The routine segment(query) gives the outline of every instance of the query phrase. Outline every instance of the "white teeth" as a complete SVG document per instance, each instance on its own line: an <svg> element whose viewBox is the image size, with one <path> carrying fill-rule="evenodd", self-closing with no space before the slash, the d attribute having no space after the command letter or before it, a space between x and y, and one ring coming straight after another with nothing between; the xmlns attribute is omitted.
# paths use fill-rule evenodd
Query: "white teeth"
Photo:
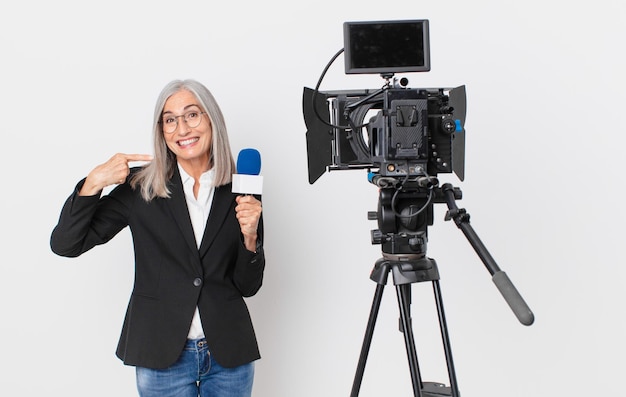
<svg viewBox="0 0 626 397"><path fill-rule="evenodd" d="M188 145L194 142L198 141L198 138L189 138L191 139L182 140L177 143L181 146L183 146Z"/></svg>

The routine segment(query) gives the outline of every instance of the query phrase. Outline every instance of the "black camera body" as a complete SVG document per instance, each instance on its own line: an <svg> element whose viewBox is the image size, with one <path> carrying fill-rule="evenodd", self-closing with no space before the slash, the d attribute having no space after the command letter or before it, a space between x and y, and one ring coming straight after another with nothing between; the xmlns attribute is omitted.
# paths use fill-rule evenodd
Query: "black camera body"
<svg viewBox="0 0 626 397"><path fill-rule="evenodd" d="M439 173L455 173L462 181L464 177L465 118L466 106L465 86L450 88L407 88L408 81L405 77L398 82L393 76L397 72L430 71L428 20L349 22L344 23L344 39L346 59L346 73L379 73L387 82L381 89L322 91L305 88L303 95L303 110L307 131L309 182L313 183L327 170L370 169L377 177L407 179L435 177Z"/></svg>

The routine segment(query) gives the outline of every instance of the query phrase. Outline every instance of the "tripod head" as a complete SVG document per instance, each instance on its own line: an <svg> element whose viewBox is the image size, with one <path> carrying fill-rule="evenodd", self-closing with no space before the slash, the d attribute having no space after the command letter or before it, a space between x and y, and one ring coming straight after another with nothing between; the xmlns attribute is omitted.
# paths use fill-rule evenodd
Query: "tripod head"
<svg viewBox="0 0 626 397"><path fill-rule="evenodd" d="M439 182L436 177L424 176L410 179L406 178L401 180L393 177L383 177L377 174L370 173L370 181L380 187L377 211L368 213L368 220L378 220L378 229L372 230L371 235L372 244L381 244L384 257L398 260L420 258L426 255L428 236L428 226L432 226L434 221L433 212L433 203L445 203L445 197L442 189L437 186ZM453 192L456 199L460 199L463 193L456 187Z"/></svg>

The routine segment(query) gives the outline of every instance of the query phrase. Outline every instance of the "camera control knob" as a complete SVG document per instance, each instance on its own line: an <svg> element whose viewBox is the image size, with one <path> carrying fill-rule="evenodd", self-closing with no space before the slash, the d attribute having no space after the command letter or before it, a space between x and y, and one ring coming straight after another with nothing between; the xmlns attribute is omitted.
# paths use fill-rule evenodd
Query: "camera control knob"
<svg viewBox="0 0 626 397"><path fill-rule="evenodd" d="M451 118L447 117L442 117L441 127L443 131L444 132L450 134L454 132L457 128L455 120Z"/></svg>
<svg viewBox="0 0 626 397"><path fill-rule="evenodd" d="M374 244L381 244L383 237L383 233L378 229L371 231L371 243Z"/></svg>

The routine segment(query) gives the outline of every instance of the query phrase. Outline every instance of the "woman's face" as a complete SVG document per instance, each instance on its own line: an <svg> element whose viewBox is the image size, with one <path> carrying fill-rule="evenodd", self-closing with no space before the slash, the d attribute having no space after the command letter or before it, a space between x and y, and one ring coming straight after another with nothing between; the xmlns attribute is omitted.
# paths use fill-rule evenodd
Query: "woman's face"
<svg viewBox="0 0 626 397"><path fill-rule="evenodd" d="M212 129L209 117L196 99L195 95L185 89L181 89L166 100L162 117L163 136L168 147L176 156L178 161L184 168L191 167L201 167L204 171L210 168L209 160L211 155ZM199 125L193 126L199 121ZM173 131L167 133L168 129Z"/></svg>

